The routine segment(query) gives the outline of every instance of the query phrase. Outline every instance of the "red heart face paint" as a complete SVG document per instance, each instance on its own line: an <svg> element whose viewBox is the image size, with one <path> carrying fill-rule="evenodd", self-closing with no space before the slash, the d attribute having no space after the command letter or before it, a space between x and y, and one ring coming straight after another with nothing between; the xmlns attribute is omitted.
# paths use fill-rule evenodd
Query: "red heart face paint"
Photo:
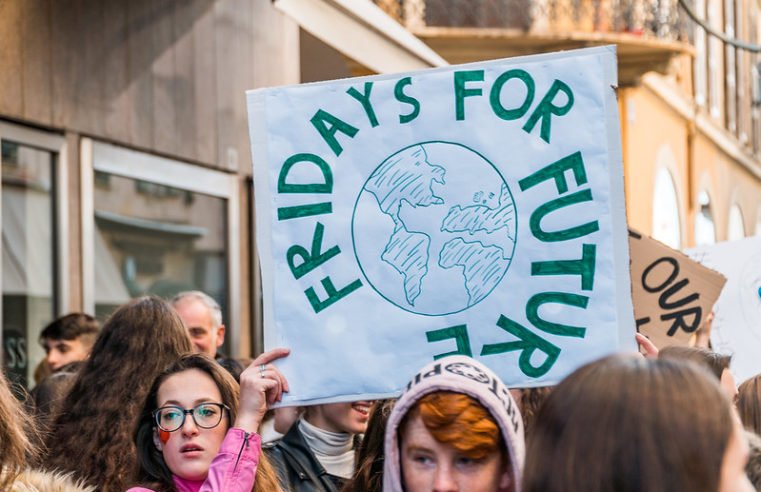
<svg viewBox="0 0 761 492"><path fill-rule="evenodd" d="M161 441L164 444L166 444L170 437L171 433L163 430L162 429L158 429L158 433Z"/></svg>

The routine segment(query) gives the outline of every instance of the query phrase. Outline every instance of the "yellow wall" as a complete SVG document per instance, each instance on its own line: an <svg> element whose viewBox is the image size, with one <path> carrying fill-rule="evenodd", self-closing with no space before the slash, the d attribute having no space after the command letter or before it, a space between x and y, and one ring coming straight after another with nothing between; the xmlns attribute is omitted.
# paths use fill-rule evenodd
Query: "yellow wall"
<svg viewBox="0 0 761 492"><path fill-rule="evenodd" d="M756 224L761 214L761 179L722 150L710 136L696 129L690 134L690 128L696 128L691 118L675 111L669 103L646 88L638 87L619 90L628 221L630 226L646 234L653 234L653 193L656 173L661 165L669 170L674 181L680 212L680 224L682 247L695 246L694 228L698 194L704 188L709 194L717 241L727 240L729 210L732 204L738 204L742 212L745 235L750 236L761 232L756 230Z"/></svg>

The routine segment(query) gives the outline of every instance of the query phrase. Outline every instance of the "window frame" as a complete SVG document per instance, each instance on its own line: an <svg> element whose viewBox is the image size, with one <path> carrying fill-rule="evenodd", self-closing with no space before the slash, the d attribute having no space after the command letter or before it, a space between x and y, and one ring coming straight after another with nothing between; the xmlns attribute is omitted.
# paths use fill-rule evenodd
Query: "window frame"
<svg viewBox="0 0 761 492"><path fill-rule="evenodd" d="M69 210L67 160L67 145L65 135L28 127L0 120L0 143L5 140L52 153L52 172L51 199L54 209L52 214L53 222L53 242L51 246L53 253L53 320L69 310L69 293L70 272L68 268L69 262ZM2 264L0 262L0 292L2 292L3 280ZM0 228L2 228L2 205L0 201ZM0 330L0 346L3 346L3 330ZM3 299L0 295L0 312L1 314ZM2 244L0 244L0 254L2 254ZM0 170L2 163L2 159L0 155ZM1 351L0 359L3 359Z"/></svg>
<svg viewBox="0 0 761 492"><path fill-rule="evenodd" d="M80 156L82 192L82 267L83 273L82 298L84 309L88 312L94 312L95 305L94 224L94 173L97 171L132 179L141 180L220 198L226 200L227 222L227 260L226 264L227 272L228 305L221 308L227 309L229 340L229 353L234 357L239 354L241 334L241 299L239 197L238 174L211 169L176 159L167 158L85 137L80 140Z"/></svg>

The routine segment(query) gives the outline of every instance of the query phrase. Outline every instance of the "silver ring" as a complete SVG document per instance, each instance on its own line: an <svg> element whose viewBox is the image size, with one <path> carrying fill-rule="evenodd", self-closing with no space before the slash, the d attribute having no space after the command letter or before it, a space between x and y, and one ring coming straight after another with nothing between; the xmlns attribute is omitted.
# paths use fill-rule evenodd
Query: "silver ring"
<svg viewBox="0 0 761 492"><path fill-rule="evenodd" d="M264 373L266 369L266 365L264 364L263 364L259 366L260 372L260 377L263 378L264 378Z"/></svg>

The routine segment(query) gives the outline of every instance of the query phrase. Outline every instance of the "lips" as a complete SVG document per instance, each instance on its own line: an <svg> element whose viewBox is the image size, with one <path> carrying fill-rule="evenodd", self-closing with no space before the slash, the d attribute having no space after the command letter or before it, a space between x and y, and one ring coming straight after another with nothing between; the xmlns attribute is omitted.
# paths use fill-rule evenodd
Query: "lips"
<svg viewBox="0 0 761 492"><path fill-rule="evenodd" d="M358 402L356 402L352 404L352 408L363 416L367 417L369 414L370 406L370 402L362 401Z"/></svg>
<svg viewBox="0 0 761 492"><path fill-rule="evenodd" d="M191 443L183 445L180 449L180 453L185 454L185 453L202 452L204 449L200 446L196 444Z"/></svg>

